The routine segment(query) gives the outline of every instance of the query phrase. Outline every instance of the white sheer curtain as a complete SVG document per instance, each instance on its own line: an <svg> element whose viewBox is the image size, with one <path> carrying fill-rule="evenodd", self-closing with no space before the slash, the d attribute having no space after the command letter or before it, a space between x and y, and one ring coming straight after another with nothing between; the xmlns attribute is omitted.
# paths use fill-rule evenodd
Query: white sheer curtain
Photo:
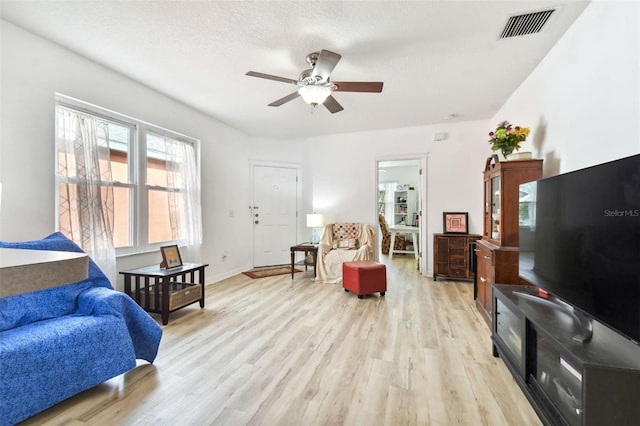
<svg viewBox="0 0 640 426"><path fill-rule="evenodd" d="M113 284L116 280L115 248L113 244L114 204L108 136L108 126L106 122L95 117L61 107L57 108L57 142L59 187L60 231L82 247L98 265Z"/></svg>
<svg viewBox="0 0 640 426"><path fill-rule="evenodd" d="M195 144L169 138L165 138L167 180L170 222L173 240L178 241L190 246L202 244L201 200L200 181L198 172L196 150Z"/></svg>

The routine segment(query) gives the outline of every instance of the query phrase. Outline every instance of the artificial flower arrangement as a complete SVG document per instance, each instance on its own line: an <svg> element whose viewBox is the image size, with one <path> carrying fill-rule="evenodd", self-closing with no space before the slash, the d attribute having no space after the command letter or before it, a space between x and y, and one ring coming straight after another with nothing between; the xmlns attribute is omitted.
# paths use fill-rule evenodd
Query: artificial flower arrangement
<svg viewBox="0 0 640 426"><path fill-rule="evenodd" d="M506 120L498 124L496 130L489 133L490 138L488 142L492 145L491 147L492 151L496 151L500 150L505 158L515 150L519 150L521 142L525 141L530 132L529 127L514 126Z"/></svg>

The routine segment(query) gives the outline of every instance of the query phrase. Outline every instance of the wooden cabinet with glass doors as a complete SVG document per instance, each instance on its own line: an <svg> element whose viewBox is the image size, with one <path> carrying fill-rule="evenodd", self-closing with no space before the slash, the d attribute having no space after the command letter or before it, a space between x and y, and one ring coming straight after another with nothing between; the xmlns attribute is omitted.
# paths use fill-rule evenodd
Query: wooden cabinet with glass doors
<svg viewBox="0 0 640 426"><path fill-rule="evenodd" d="M484 218L482 239L477 242L476 247L477 268L476 281L476 305L489 325L492 317L492 284L519 284L518 254L519 242L519 218L520 184L536 180L542 178L542 167L543 159L500 161L496 154L486 160L484 174L484 203L483 210Z"/></svg>

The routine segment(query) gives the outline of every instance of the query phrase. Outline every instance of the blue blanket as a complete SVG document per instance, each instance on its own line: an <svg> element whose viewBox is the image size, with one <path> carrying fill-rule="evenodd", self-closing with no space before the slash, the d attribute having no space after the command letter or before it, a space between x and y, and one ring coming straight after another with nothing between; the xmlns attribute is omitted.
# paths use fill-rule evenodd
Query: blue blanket
<svg viewBox="0 0 640 426"><path fill-rule="evenodd" d="M65 399L135 367L137 358L152 362L156 357L162 333L161 327L128 296L113 289L108 279L90 258L88 279L66 285L0 299L0 414L0 425L11 424L21 421ZM83 252L77 245L60 233L56 233L42 240L16 243L0 242L0 247L11 248Z"/></svg>

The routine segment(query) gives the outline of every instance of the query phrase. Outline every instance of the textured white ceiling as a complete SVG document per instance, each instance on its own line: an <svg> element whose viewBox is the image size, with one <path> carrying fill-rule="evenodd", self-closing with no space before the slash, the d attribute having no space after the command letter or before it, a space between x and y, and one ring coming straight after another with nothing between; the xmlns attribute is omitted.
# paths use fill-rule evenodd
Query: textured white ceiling
<svg viewBox="0 0 640 426"><path fill-rule="evenodd" d="M197 109L250 135L278 138L303 138L309 136L442 123L451 114L462 121L490 118L535 67L586 6L589 2L572 0L544 1L226 1L1 1L2 18L53 41ZM384 90L379 94L338 92L333 95L345 109L332 115L323 106L313 110L299 98L280 107L267 107L269 103L295 91L297 86L245 76L249 70L295 79L306 66L305 55L323 48L343 55L330 77L335 81L384 81ZM501 40L497 39L510 15L540 10L549 7L558 8L540 34Z"/></svg>

